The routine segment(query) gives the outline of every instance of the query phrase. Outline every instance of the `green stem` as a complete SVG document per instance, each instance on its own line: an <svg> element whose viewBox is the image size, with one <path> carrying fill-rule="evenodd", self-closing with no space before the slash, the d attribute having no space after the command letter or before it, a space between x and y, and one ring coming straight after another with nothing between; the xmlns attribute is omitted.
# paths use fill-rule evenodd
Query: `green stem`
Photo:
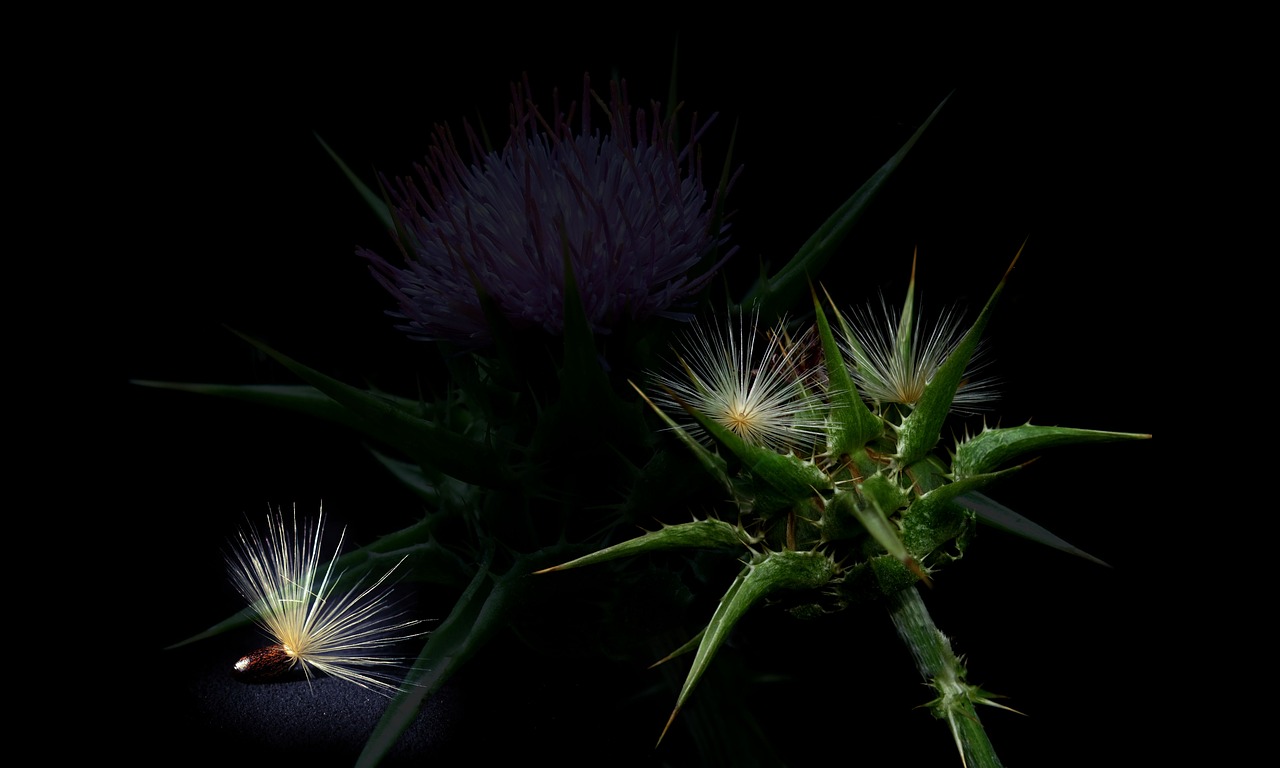
<svg viewBox="0 0 1280 768"><path fill-rule="evenodd" d="M953 652L949 639L938 630L915 586L901 590L889 598L891 617L900 637L910 650L923 677L938 691L940 696L929 704L934 716L947 721L966 768L1003 768L998 758L975 711L974 702L986 703L986 694L976 687L965 683L965 669Z"/></svg>

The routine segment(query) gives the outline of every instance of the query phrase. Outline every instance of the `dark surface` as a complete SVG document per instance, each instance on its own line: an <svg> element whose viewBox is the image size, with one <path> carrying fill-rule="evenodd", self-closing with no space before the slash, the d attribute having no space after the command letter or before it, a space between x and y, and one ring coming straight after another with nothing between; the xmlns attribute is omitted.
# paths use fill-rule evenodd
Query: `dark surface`
<svg viewBox="0 0 1280 768"><path fill-rule="evenodd" d="M1148 110L1120 75L1083 81L1028 72L996 79L972 77L947 62L879 71L839 47L711 51L682 37L682 95L691 110L722 113L707 147L708 169L717 168L728 134L740 119L737 153L746 170L734 195L734 242L743 247L734 275L749 276L758 258L778 265L955 89L952 100L823 281L843 305L875 300L877 287L899 302L918 246L919 287L927 306L981 305L1025 237L1030 240L988 333L1005 392L999 420L1156 433L1156 349L1170 313L1152 276L1166 269L1144 245ZM463 66L436 47L302 44L284 57L248 51L218 68L199 55L175 59L188 75L181 90L139 89L152 98L131 137L150 182L138 236L137 293L124 301L131 343L123 378L250 383L293 381L221 326L242 330L333 376L412 394L429 354L394 331L382 312L391 305L354 254L355 246L385 247L386 236L312 137L317 132L356 169L402 173L424 153L431 124L483 112L492 127L504 123L507 83L527 69L537 91L559 84L576 97L584 69L602 83L614 64L630 82L633 101L664 96L671 40L594 42L567 48L519 38L474 53ZM113 545L148 591L134 653L144 656L146 703L129 721L160 724L128 730L131 748L178 764L216 754L234 764L349 765L384 701L332 680L248 687L222 674L237 656L261 644L252 629L176 651L159 651L240 609L219 554L243 516L294 503L350 526L349 547L413 522L421 508L371 460L356 436L297 416L120 384L131 445L123 472L141 534ZM1148 643L1158 628L1148 596L1157 579L1145 528L1161 511L1151 496L1157 441L1051 453L991 495L1115 566L1112 571L988 530L925 596L936 621L970 660L971 677L1027 715L982 711L997 749L1009 765L1082 765L1102 752L1128 763L1142 746L1130 729L1132 705L1147 693ZM535 650L507 636L480 655L424 712L399 758L403 764L451 765L504 757L574 764L644 764L697 765L693 745L678 724L657 753L652 747L674 700L644 659L601 661ZM791 765L815 764L832 743L873 763L958 766L947 730L914 707L929 698L884 615L872 607L805 624L768 610L750 616L727 649L754 673L786 679L738 678L750 709ZM444 617L451 595L422 595L422 616Z"/></svg>

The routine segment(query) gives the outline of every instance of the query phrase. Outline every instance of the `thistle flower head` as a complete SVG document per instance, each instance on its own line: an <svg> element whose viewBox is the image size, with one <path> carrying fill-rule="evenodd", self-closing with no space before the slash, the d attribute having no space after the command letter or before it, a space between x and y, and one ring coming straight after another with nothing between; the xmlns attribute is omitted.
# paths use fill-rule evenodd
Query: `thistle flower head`
<svg viewBox="0 0 1280 768"><path fill-rule="evenodd" d="M401 179L388 186L399 225L404 266L397 266L366 248L358 251L398 304L399 327L414 337L482 344L490 335L480 297L487 296L505 319L516 327L536 327L557 335L564 327L566 254L592 331L603 334L623 320L659 315L679 315L679 304L703 287L724 259L695 275L701 262L724 242L724 230L711 232L717 200L709 201L696 160L696 142L705 126L692 125L687 146L675 147L672 122L656 119L659 106L653 103L651 116L629 105L624 84L611 83L607 132L592 128L590 79L584 79L579 132L571 129L573 104L567 117L560 111L557 96L549 124L530 99L527 84L513 87L510 135L501 151L486 153L469 125L465 131L474 162L465 162L449 129L439 127L425 164L417 166L417 179Z"/></svg>
<svg viewBox="0 0 1280 768"><path fill-rule="evenodd" d="M756 316L748 326L740 314L735 328L732 319L724 327L709 331L697 322L676 350L676 364L670 372L657 374L653 378L661 393L654 396L655 402L674 417L690 422L683 403L721 424L749 443L783 452L806 449L825 440L822 397L818 394L821 367L805 365L807 344L789 339L782 322L770 331L759 331ZM689 432L704 442L710 442L710 435L695 422L688 425ZM757 345L763 336L763 350L757 355Z"/></svg>
<svg viewBox="0 0 1280 768"><path fill-rule="evenodd" d="M315 524L299 527L296 511L290 523L278 511L270 515L264 533L251 526L240 532L236 546L228 560L232 582L255 613L255 620L271 639L271 645L240 658L232 673L246 680L266 680L300 666L309 680L315 670L388 696L399 689L390 676L400 660L386 654L387 647L423 633L405 631L422 622L402 619L383 584L399 564L367 586L362 580L343 593L336 590L343 574L334 572L334 562L320 563L324 516L322 511ZM335 550L335 559L345 537L345 530Z"/></svg>
<svg viewBox="0 0 1280 768"><path fill-rule="evenodd" d="M898 404L914 407L939 368L952 353L964 335L958 314L950 310L944 311L935 323L926 322L921 313L912 313L910 293L907 307L900 312L886 303L882 296L879 316L871 307L853 310L852 334L842 339L842 347L852 364L850 370L855 385L863 398L878 406ZM994 397L994 380L973 378L985 364L980 358L982 351L981 346L952 401L952 411L963 414L984 411Z"/></svg>

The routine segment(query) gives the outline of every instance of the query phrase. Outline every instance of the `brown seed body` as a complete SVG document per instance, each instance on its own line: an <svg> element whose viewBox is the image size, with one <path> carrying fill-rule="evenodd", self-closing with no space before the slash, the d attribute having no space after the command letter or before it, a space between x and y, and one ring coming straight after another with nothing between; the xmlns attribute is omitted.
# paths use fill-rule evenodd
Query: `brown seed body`
<svg viewBox="0 0 1280 768"><path fill-rule="evenodd" d="M294 664L296 660L283 646L275 645L261 648L242 657L233 665L232 676L245 682L255 682L273 679L287 672Z"/></svg>

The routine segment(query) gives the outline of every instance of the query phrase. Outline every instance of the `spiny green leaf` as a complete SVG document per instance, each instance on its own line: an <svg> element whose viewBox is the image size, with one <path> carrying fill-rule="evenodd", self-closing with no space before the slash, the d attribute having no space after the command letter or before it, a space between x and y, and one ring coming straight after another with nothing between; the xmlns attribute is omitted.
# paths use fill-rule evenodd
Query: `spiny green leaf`
<svg viewBox="0 0 1280 768"><path fill-rule="evenodd" d="M683 548L722 548L749 547L757 541L740 528L719 520L710 519L674 525L665 525L659 529L570 561L544 569L538 573L566 570L647 552Z"/></svg>
<svg viewBox="0 0 1280 768"><path fill-rule="evenodd" d="M353 387L314 370L278 352L252 337L235 332L240 337L349 410L364 421L361 431L399 449L422 464L433 467L460 480L485 487L496 487L510 481L505 466L487 446L407 412L392 400Z"/></svg>
<svg viewBox="0 0 1280 768"><path fill-rule="evenodd" d="M1107 567L1111 567L1108 563L1072 545L1051 532L981 493L971 492L957 498L956 502L974 511L979 521L990 526L1019 536Z"/></svg>
<svg viewBox="0 0 1280 768"><path fill-rule="evenodd" d="M508 572L507 578L498 577L490 571L494 549L491 543L473 578L447 618L430 635L399 693L387 708L358 759L357 766L375 766L391 749L416 716L423 701L434 693L508 622L511 613L518 605L520 578L512 578L513 571Z"/></svg>
<svg viewBox="0 0 1280 768"><path fill-rule="evenodd" d="M203 631L185 639L167 646L164 650L173 650L223 633L240 627L252 624L255 620L256 613L250 608L246 608L211 626Z"/></svg>
<svg viewBox="0 0 1280 768"><path fill-rule="evenodd" d="M823 223L783 268L771 278L759 281L742 301L742 305L758 309L764 317L778 317L800 299L806 283L811 279L816 279L832 255L879 192L947 102L949 96L940 103L900 149Z"/></svg>
<svg viewBox="0 0 1280 768"><path fill-rule="evenodd" d="M1023 465L1018 465L999 472L988 473L959 479L953 482L942 485L924 494L913 502L908 514L926 514L934 508L952 502L962 494L971 492L987 486L991 483L1021 469Z"/></svg>
<svg viewBox="0 0 1280 768"><path fill-rule="evenodd" d="M692 450L700 464L714 477L718 479L732 493L736 493L735 487L727 473L727 464L724 459L708 450L666 414L661 408L657 407L643 391L633 382L627 381L633 388L658 415L661 420L672 430L679 440Z"/></svg>
<svg viewBox="0 0 1280 768"><path fill-rule="evenodd" d="M918 252L913 252L912 268L906 295L899 319L899 324L896 335L898 360L905 370L910 370L913 358L914 328L915 318L914 293Z"/></svg>
<svg viewBox="0 0 1280 768"><path fill-rule="evenodd" d="M1033 426L1029 423L1021 426L1008 428L986 428L976 436L966 439L957 446L952 464L954 476L963 478L988 472L1029 453L1058 446L1115 442L1148 439L1152 436L1148 434L1113 432L1059 427Z"/></svg>
<svg viewBox="0 0 1280 768"><path fill-rule="evenodd" d="M696 650L707 629L704 627L688 641L662 658L650 665L650 669L654 668L671 660L685 654Z"/></svg>
<svg viewBox="0 0 1280 768"><path fill-rule="evenodd" d="M366 204L372 209L379 219L389 231L395 228L390 210L384 200L372 191L329 146L318 134L313 134L324 150L337 165L344 175L350 181Z"/></svg>
<svg viewBox="0 0 1280 768"><path fill-rule="evenodd" d="M912 412L903 421L898 432L897 460L900 466L907 466L923 458L936 444L956 393L972 358L978 347L982 334L994 311L995 305L1022 251L1021 246L975 322L927 384Z"/></svg>
<svg viewBox="0 0 1280 768"><path fill-rule="evenodd" d="M838 572L835 563L826 555L816 552L783 551L766 553L758 556L742 571L722 599L706 628L674 709L659 739L659 743L706 669L717 651L736 624L756 602L767 595L781 589L813 589L825 585Z"/></svg>
<svg viewBox="0 0 1280 768"><path fill-rule="evenodd" d="M469 580L474 564L438 542L433 529L438 521L428 515L416 523L381 537L367 545L342 556L335 563L335 568L342 573L339 583L339 588L349 582L364 578L365 572L384 573L403 559L406 579L447 586L462 586Z"/></svg>
<svg viewBox="0 0 1280 768"><path fill-rule="evenodd" d="M586 397L600 398L612 395L607 378L600 364L596 351L593 334L582 303L573 268L566 234L562 231L562 261L564 288L563 297L563 325L564 367L561 385L562 395L575 401Z"/></svg>
<svg viewBox="0 0 1280 768"><path fill-rule="evenodd" d="M674 134L675 128L674 124L678 105L677 75L678 71L678 38L673 44L670 77L669 76L665 117L666 121L672 123L672 141L678 144L678 135Z"/></svg>
<svg viewBox="0 0 1280 768"><path fill-rule="evenodd" d="M443 509L450 511L461 510L475 503L476 487L439 473L429 478L420 465L397 459L375 449L369 449L375 459L390 471L393 476L436 510Z"/></svg>
<svg viewBox="0 0 1280 768"><path fill-rule="evenodd" d="M813 299L817 327L823 350L829 382L830 411L829 450L835 456L850 454L881 434L883 430L883 423L874 416L860 397L818 297L814 292Z"/></svg>
<svg viewBox="0 0 1280 768"><path fill-rule="evenodd" d="M315 387L304 385L240 385L130 380L134 385L213 396L278 408L304 414L365 432L369 423ZM427 418L433 405L381 392L368 391L370 395L375 396L416 418Z"/></svg>
<svg viewBox="0 0 1280 768"><path fill-rule="evenodd" d="M569 256L568 245L565 241L563 258L564 284L563 366L559 373L560 389L557 401L548 408L540 422L540 428L558 433L558 439L565 439L564 423L580 420L586 414L609 436L603 441L609 445L640 443L649 437L650 431L635 404L624 400L615 392L599 356Z"/></svg>
<svg viewBox="0 0 1280 768"><path fill-rule="evenodd" d="M401 692L393 701L374 730L357 762L357 766L374 766L393 748L400 736L417 715L423 701L436 692L493 637L509 625L512 615L523 606L529 582L527 575L531 569L545 566L547 557L555 557L554 551L519 557L505 573L497 574L491 570L494 551L492 543L484 553L475 575L447 618L433 631L405 681Z"/></svg>

